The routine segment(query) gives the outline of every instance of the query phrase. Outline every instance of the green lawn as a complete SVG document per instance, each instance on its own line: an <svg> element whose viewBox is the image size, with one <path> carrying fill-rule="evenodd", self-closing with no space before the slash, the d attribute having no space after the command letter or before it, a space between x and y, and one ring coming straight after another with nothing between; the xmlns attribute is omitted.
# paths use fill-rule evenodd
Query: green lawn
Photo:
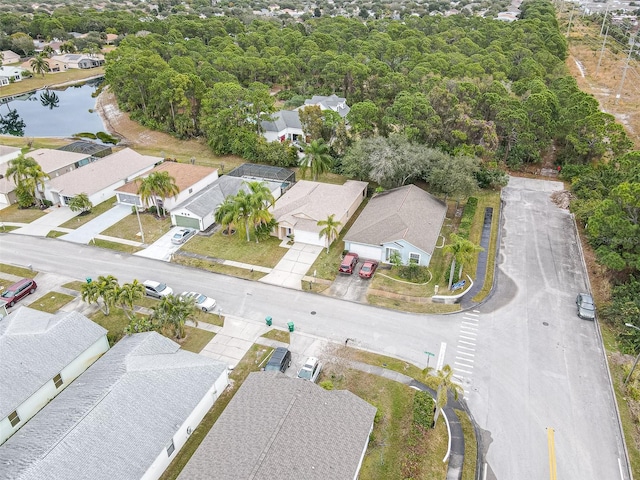
<svg viewBox="0 0 640 480"><path fill-rule="evenodd" d="M82 286L87 282L77 281L73 281L62 285L63 287L80 292L82 288Z"/></svg>
<svg viewBox="0 0 640 480"><path fill-rule="evenodd" d="M224 326L224 317L218 314L214 313L207 313L200 310L196 310L194 317L197 322L202 322L222 327Z"/></svg>
<svg viewBox="0 0 640 480"><path fill-rule="evenodd" d="M32 269L20 267L12 265L0 263L0 271L8 274L27 278L31 278L35 277L38 273L37 271L33 271Z"/></svg>
<svg viewBox="0 0 640 480"><path fill-rule="evenodd" d="M49 86L64 83L75 81L79 82L88 78L104 74L104 66L91 69L70 69L56 73L46 73L44 76L40 75L34 75L33 77L24 79L20 82L14 82L2 87L2 95L7 96L19 94Z"/></svg>
<svg viewBox="0 0 640 480"><path fill-rule="evenodd" d="M119 308L112 308L110 314L105 316L101 309L89 316L90 319L104 328L108 330L107 337L111 346L118 342L124 335L124 329L129 325L130 321L124 312Z"/></svg>
<svg viewBox="0 0 640 480"><path fill-rule="evenodd" d="M241 229L231 236L223 235L221 230L209 237L201 236L195 236L182 247L182 251L200 254L210 257L235 261L253 265L257 265L271 268L275 266L288 250L278 245L282 242L275 237L256 243L254 236L251 237L251 241L247 242L246 238Z"/></svg>
<svg viewBox="0 0 640 480"><path fill-rule="evenodd" d="M116 197L114 196L97 205L95 205L89 213L80 214L59 226L66 228L75 229L85 224L94 219L98 216L112 208L116 202Z"/></svg>
<svg viewBox="0 0 640 480"><path fill-rule="evenodd" d="M140 224L138 222L138 216L133 213L102 232L100 234L135 241L142 242L142 235L139 236L141 223L144 234L144 243L149 244L154 242L170 230L171 226L170 216L163 218L156 218L154 214L143 213L139 214Z"/></svg>
<svg viewBox="0 0 640 480"><path fill-rule="evenodd" d="M0 210L0 222L6 222L29 223L45 215L47 213L39 208L33 208L23 209L19 208L18 204L13 204Z"/></svg>
<svg viewBox="0 0 640 480"><path fill-rule="evenodd" d="M467 413L461 410L455 410L462 427L464 439L464 459L462 475L462 480L476 480L477 447L477 444L473 425Z"/></svg>
<svg viewBox="0 0 640 480"><path fill-rule="evenodd" d="M473 224L470 233L470 240L479 246L484 220L485 207L493 207L493 214L489 249L487 259L487 268L483 287L473 299L476 303L487 297L491 290L493 284L497 244L500 215L500 192L496 191L483 191L479 194L475 196L478 198L478 204ZM475 271L477 264L473 264L467 273L473 278L475 278Z"/></svg>
<svg viewBox="0 0 640 480"><path fill-rule="evenodd" d="M132 254L142 250L143 248L121 243L117 242L113 242L108 240L98 239L94 239L88 244L98 247L109 249Z"/></svg>
<svg viewBox="0 0 640 480"><path fill-rule="evenodd" d="M199 353L209 342L215 335L215 333L188 326L185 326L186 338L180 342L182 349L195 353Z"/></svg>
<svg viewBox="0 0 640 480"><path fill-rule="evenodd" d="M56 313L61 308L75 299L75 297L73 296L58 292L53 291L47 293L37 300L28 305L28 307L33 309L51 313Z"/></svg>
<svg viewBox="0 0 640 480"><path fill-rule="evenodd" d="M208 271L256 281L265 276L266 274L261 272L223 264L211 261L174 254L172 258L172 262L182 265L194 268L197 268Z"/></svg>
<svg viewBox="0 0 640 480"><path fill-rule="evenodd" d="M272 329L262 335L262 337L281 342L289 344L290 342L290 333L291 332L277 329Z"/></svg>
<svg viewBox="0 0 640 480"><path fill-rule="evenodd" d="M48 232L46 236L48 238L57 238L67 234L67 232L64 232L56 230L52 230Z"/></svg>

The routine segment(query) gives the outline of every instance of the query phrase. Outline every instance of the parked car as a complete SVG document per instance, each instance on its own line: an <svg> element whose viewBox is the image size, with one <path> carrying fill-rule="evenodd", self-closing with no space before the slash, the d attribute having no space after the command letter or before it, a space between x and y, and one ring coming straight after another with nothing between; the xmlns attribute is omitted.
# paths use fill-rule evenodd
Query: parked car
<svg viewBox="0 0 640 480"><path fill-rule="evenodd" d="M200 309L205 312L211 311L215 308L216 304L215 299L206 296L197 292L182 292L179 297L182 299L187 299L191 300L195 303L196 307Z"/></svg>
<svg viewBox="0 0 640 480"><path fill-rule="evenodd" d="M191 228L183 228L178 231L172 236L171 241L174 244L179 245L183 244L196 233L196 230Z"/></svg>
<svg viewBox="0 0 640 480"><path fill-rule="evenodd" d="M374 261L365 261L359 271L359 276L362 278L371 278L376 270L378 265L378 262Z"/></svg>
<svg viewBox="0 0 640 480"><path fill-rule="evenodd" d="M14 306L16 302L28 295L33 294L37 288L36 282L32 279L23 279L6 288L6 289L0 296L0 298L6 302L8 307Z"/></svg>
<svg viewBox="0 0 640 480"><path fill-rule="evenodd" d="M343 273L352 274L357 264L358 260L358 254L354 253L347 253L343 259L339 268L339 272Z"/></svg>
<svg viewBox="0 0 640 480"><path fill-rule="evenodd" d="M299 371L297 377L302 379L311 381L315 383L322 369L322 365L316 357L308 357L303 366Z"/></svg>
<svg viewBox="0 0 640 480"><path fill-rule="evenodd" d="M289 350L285 347L277 347L273 352L271 356L264 369L266 371L280 371L284 373L291 363L291 354Z"/></svg>
<svg viewBox="0 0 640 480"><path fill-rule="evenodd" d="M173 290L169 287L166 284L150 280L147 280L142 283L145 287L146 295L155 298L159 299L173 294Z"/></svg>
<svg viewBox="0 0 640 480"><path fill-rule="evenodd" d="M577 311L578 316L583 319L594 320L595 318L595 305L593 299L591 295L587 293L579 293L576 299Z"/></svg>

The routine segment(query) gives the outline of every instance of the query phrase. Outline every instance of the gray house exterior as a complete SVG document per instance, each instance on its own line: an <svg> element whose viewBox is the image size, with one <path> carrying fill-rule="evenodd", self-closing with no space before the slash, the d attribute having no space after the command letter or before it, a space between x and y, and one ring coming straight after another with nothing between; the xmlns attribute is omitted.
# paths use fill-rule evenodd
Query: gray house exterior
<svg viewBox="0 0 640 480"><path fill-rule="evenodd" d="M413 184L376 194L369 202L344 238L346 250L357 253L360 257L390 264L395 251L399 254L403 264L416 263L422 266L428 266L437 243L446 213L446 204Z"/></svg>

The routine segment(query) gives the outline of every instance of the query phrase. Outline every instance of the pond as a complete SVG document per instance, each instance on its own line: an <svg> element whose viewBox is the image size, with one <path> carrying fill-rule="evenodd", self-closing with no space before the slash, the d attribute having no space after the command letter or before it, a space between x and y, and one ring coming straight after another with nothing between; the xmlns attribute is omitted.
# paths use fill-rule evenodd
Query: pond
<svg viewBox="0 0 640 480"><path fill-rule="evenodd" d="M0 99L0 134L24 137L70 137L83 132L93 133L104 132L105 128L102 119L95 110L96 100L92 95L98 88L103 79L95 79L79 84L40 90L3 99Z"/></svg>

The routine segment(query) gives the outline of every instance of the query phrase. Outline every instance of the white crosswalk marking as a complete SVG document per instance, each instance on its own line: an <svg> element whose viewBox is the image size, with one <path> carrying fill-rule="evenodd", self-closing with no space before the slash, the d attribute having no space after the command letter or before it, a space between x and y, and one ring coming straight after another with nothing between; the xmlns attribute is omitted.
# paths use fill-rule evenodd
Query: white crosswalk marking
<svg viewBox="0 0 640 480"><path fill-rule="evenodd" d="M454 364L454 378L457 378L459 382L465 381L469 382L473 372L475 360L475 348L480 325L480 313L477 309L472 312L465 312L461 319L456 349L456 354Z"/></svg>

